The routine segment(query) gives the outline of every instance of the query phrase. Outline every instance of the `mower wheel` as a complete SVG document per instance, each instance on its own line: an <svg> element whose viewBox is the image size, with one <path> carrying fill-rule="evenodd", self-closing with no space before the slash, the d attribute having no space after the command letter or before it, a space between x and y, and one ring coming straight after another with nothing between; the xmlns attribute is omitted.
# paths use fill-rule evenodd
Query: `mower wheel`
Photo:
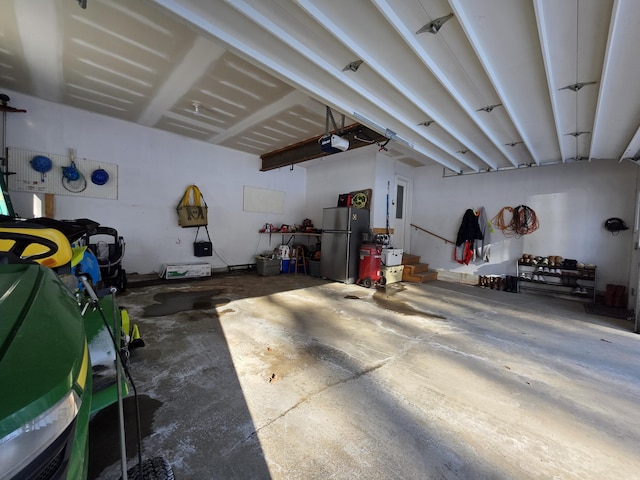
<svg viewBox="0 0 640 480"><path fill-rule="evenodd" d="M143 460L142 467L143 478L140 478L140 470L139 465L136 465L127 470L127 477L132 480L175 480L175 478L171 467L164 457L154 457L149 459Z"/></svg>
<svg viewBox="0 0 640 480"><path fill-rule="evenodd" d="M365 288L369 288L371 287L373 283L371 278L369 277L365 277L367 278L363 279L362 284Z"/></svg>

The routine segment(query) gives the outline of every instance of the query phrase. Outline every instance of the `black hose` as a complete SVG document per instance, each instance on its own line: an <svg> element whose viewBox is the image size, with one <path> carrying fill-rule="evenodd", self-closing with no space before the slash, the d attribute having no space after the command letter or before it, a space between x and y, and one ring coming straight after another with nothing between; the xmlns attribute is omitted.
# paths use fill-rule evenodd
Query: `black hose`
<svg viewBox="0 0 640 480"><path fill-rule="evenodd" d="M120 347L116 341L114 335L109 326L103 310L99 303L98 298L86 279L87 278L81 277L82 282L90 297L94 306L99 312L102 320L108 332L125 373L131 384L134 394L134 401L136 421L137 437L138 463L140 480L144 480L142 458L142 440L140 414L139 404L137 390L135 383L131 375L121 351Z"/></svg>

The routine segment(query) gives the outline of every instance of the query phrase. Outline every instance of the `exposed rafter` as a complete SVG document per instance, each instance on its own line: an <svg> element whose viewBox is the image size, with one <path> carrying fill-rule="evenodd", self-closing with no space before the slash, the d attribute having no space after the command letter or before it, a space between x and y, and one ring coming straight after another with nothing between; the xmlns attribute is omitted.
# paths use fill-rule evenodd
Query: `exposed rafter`
<svg viewBox="0 0 640 480"><path fill-rule="evenodd" d="M384 0L337 2L333 0L208 0L146 0L142 2L90 2L90 8L82 9L74 2L6 0L0 20L4 51L0 74L8 91L16 91L257 155L283 148L322 133L325 105L403 147L413 166L438 163L451 172L497 171L510 167L587 159L635 158L638 151L640 93L634 82L640 75L640 64L632 61L640 38L635 19L640 18L640 3L633 0L595 0L512 2L477 2L466 0ZM199 103L201 116L194 115L194 101Z"/></svg>
<svg viewBox="0 0 640 480"><path fill-rule="evenodd" d="M634 136L638 127L638 112L640 108L640 91L637 87L637 80L640 76L640 63L628 61L637 56L637 46L640 42L640 31L637 27L637 20L640 16L640 3L632 0L620 0L614 2L608 31L607 44L599 87L599 94L592 136L590 156L598 158L612 158L610 152L624 150Z"/></svg>
<svg viewBox="0 0 640 480"><path fill-rule="evenodd" d="M419 136L427 138L430 136L417 128L395 104L387 100L388 95L377 94L367 89L365 85L356 81L352 76L345 76L341 68L334 67L327 61L327 57L312 49L302 40L292 36L288 30L283 28L259 10L244 0L238 0L232 4L239 11L267 30L273 35L327 73L354 93L362 96L374 102L377 107L391 117L393 121L381 121L380 117L371 114L367 115L376 123L387 123L392 128L399 130L394 125L397 121L404 125L404 129L409 129ZM332 32L338 31L349 40L348 32L340 28L332 19L309 2L302 0L298 2L310 15L317 19L321 19L323 26ZM436 149L429 151L429 145L420 148L423 152L427 152L430 157L448 168L452 168L452 164L447 161L445 152L450 151L448 146L436 138L428 138L435 146L441 149L443 153L439 153ZM359 55L357 48L354 53L375 70L375 61L370 55L366 56ZM337 109L350 115L360 109L349 109L337 104ZM471 168L479 168L462 158L457 159ZM452 152L448 154L455 156Z"/></svg>
<svg viewBox="0 0 640 480"><path fill-rule="evenodd" d="M363 44L367 43L364 38L357 37L357 32L348 28L348 25L338 23L339 19L331 16L328 12L320 8L309 0L299 0L300 5L308 14L312 16L348 48L361 58L382 78L421 111L435 119L443 128L448 129L448 123L442 119L441 115L406 85L406 81L399 75L390 70L385 64L385 56L376 51L364 48ZM415 133L427 139L444 151L450 151L450 147L433 135L417 129L412 129ZM465 159L457 157L459 161L471 168L478 169L479 167ZM461 132L451 132L456 137L464 136ZM379 102L384 102L384 99L378 99ZM470 143L472 139L467 139Z"/></svg>
<svg viewBox="0 0 640 480"><path fill-rule="evenodd" d="M536 103L527 101L527 97L544 98L544 73L541 69L542 59L538 51L526 46L534 43L539 39L532 6L507 2L500 11L495 11L493 16L487 16L480 1L473 4L464 3L460 0L450 0L453 10L494 88L501 103L504 107L523 141L529 148L536 164L559 156L559 149L550 144L533 149L531 145L540 145L543 138L547 139L555 133L552 127L552 112L547 102ZM535 130L527 127L532 115L543 120L537 125ZM517 32L518 42L498 32ZM522 16L522 7L531 10Z"/></svg>
<svg viewBox="0 0 640 480"><path fill-rule="evenodd" d="M456 101L483 131L492 142L513 165L517 165L517 160L501 147L500 143L494 134L477 118L469 100L441 68L436 60L429 54L427 49L423 47L421 42L412 33L403 21L398 16L394 7L390 4L388 0L373 0L378 8L405 41ZM495 169L495 163L490 160L483 155L484 162ZM448 131L455 135L455 130L445 119L445 124ZM468 140L464 143L470 144ZM476 148L481 153L481 149Z"/></svg>

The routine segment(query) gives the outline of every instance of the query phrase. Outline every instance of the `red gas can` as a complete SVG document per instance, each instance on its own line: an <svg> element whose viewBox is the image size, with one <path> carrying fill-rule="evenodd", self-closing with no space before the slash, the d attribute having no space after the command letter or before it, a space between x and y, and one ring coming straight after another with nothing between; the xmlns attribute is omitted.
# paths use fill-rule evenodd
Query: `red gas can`
<svg viewBox="0 0 640 480"><path fill-rule="evenodd" d="M383 285L386 283L381 271L381 267L382 247L374 244L362 244L360 247L359 278L356 283L369 288L375 283L378 285Z"/></svg>

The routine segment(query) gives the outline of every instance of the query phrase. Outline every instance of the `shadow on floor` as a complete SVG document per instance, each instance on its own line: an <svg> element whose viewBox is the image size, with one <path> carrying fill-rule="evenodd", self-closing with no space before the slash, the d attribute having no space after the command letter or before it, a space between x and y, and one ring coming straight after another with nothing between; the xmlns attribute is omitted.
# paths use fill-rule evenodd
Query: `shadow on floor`
<svg viewBox="0 0 640 480"><path fill-rule="evenodd" d="M143 452L143 460L158 456L166 458L176 474L183 478L271 478L249 409L246 403L216 308L229 303L229 297L260 295L275 288L269 278L252 278L250 287L243 286L245 277L232 275L213 286L205 281L171 282L167 292L167 281L158 286L134 287L120 297L120 305L126 307L134 323L138 324L145 346L132 351L130 369L139 393ZM88 479L93 480L119 479L120 461L117 404L97 413L90 423L90 461ZM129 468L137 463L136 429L133 397L124 401L126 439ZM291 288L306 280L291 278ZM234 405L231 412L227 405Z"/></svg>

